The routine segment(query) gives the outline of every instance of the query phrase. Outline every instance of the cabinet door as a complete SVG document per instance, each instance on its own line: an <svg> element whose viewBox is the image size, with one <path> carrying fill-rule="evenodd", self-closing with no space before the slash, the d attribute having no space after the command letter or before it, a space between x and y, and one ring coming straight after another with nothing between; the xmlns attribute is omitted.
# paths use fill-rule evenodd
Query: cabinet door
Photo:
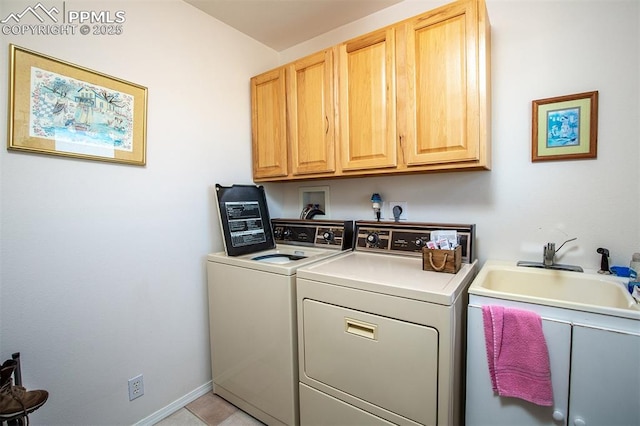
<svg viewBox="0 0 640 426"><path fill-rule="evenodd" d="M467 320L467 361L466 396L466 426L500 425L505 426L539 426L543 425L554 426L562 424L554 420L554 416L560 419L566 419L569 399L569 368L571 344L571 323L547 319L542 319L542 326L549 353L554 402L554 407L539 406L517 398L500 397L493 391L489 372L483 325L482 307L469 306Z"/></svg>
<svg viewBox="0 0 640 426"><path fill-rule="evenodd" d="M476 0L468 0L450 4L406 22L399 27L398 42L398 82L399 102L398 109L400 140L405 163L410 166L469 161L479 161L481 152L480 120L487 121L486 110L481 111L480 96L481 88L480 77L486 86L487 75L480 72L480 64L484 64L487 58L480 59L480 41L485 41L485 34L479 33L489 29L479 17L479 13L484 13L484 6ZM486 50L482 47L482 52L486 55Z"/></svg>
<svg viewBox="0 0 640 426"><path fill-rule="evenodd" d="M624 333L575 325L573 331L573 342L571 368L571 376L570 425L640 425L640 376L638 372L638 360L640 360L640 334Z"/></svg>
<svg viewBox="0 0 640 426"><path fill-rule="evenodd" d="M254 179L288 176L287 158L286 93L285 68L279 68L251 78L252 124L252 138L253 170Z"/></svg>
<svg viewBox="0 0 640 426"><path fill-rule="evenodd" d="M292 174L297 175L328 172L335 172L334 82L333 51L329 49L297 61L287 66L287 105L289 124L289 133L291 149L291 162Z"/></svg>
<svg viewBox="0 0 640 426"><path fill-rule="evenodd" d="M387 28L339 45L339 104L341 159L342 170L364 170L397 166L395 68L395 29Z"/></svg>

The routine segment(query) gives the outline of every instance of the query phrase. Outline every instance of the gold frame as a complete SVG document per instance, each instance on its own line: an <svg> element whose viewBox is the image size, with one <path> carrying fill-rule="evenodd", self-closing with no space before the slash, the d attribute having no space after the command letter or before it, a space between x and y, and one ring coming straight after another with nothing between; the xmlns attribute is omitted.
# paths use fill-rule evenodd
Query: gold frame
<svg viewBox="0 0 640 426"><path fill-rule="evenodd" d="M589 92L532 101L532 162L541 161L585 159L593 159L597 158L598 91ZM550 114L562 116L566 123L567 117L576 123L572 131L567 123L565 131L559 130L557 126L550 126L549 120ZM571 133L572 137L563 137L566 132ZM568 143L561 144L560 140Z"/></svg>
<svg viewBox="0 0 640 426"><path fill-rule="evenodd" d="M10 44L9 53L9 101L7 149L17 151L145 166L146 157L147 88L130 82ZM84 122L77 121L78 114L84 111ZM94 120L94 115L100 118Z"/></svg>

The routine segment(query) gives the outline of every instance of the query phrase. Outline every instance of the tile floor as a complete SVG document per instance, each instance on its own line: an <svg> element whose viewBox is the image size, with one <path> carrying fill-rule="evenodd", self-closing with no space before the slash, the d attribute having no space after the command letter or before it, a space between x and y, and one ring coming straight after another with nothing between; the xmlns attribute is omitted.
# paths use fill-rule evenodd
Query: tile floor
<svg viewBox="0 0 640 426"><path fill-rule="evenodd" d="M219 425L226 426L261 426L264 424L213 393L209 392L187 405L170 416L155 424L155 426L215 426Z"/></svg>

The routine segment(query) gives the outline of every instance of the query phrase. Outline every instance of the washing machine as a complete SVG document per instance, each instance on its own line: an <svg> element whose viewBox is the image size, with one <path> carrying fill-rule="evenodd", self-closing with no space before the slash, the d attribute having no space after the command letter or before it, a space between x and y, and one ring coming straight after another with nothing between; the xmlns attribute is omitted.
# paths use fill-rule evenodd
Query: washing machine
<svg viewBox="0 0 640 426"><path fill-rule="evenodd" d="M456 425L462 422L463 371L467 290L476 273L477 265L474 255L475 226L419 223L392 223L359 221L354 225L357 236L354 250L347 254L305 266L297 270L297 292L300 419L302 425ZM462 249L462 266L456 274L423 270L423 248L431 238L432 231L455 231Z"/></svg>
<svg viewBox="0 0 640 426"><path fill-rule="evenodd" d="M216 188L226 251L207 255L207 264L213 391L236 406L268 425L299 425L296 301L296 269L342 254L351 249L353 238L353 221L281 219L270 219L262 187L235 185L227 188L217 185Z"/></svg>

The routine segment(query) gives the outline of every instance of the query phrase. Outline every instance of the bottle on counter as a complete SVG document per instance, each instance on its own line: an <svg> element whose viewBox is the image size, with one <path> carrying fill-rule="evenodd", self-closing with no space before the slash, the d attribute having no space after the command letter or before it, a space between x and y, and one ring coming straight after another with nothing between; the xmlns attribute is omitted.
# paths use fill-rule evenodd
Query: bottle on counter
<svg viewBox="0 0 640 426"><path fill-rule="evenodd" d="M630 268L636 272L636 273L640 273L640 253L634 253L631 260L630 264Z"/></svg>
<svg viewBox="0 0 640 426"><path fill-rule="evenodd" d="M640 287L640 277L637 275L640 275L640 253L634 253L631 260L630 265L630 275L628 287L630 293L634 294L638 294L638 287Z"/></svg>

